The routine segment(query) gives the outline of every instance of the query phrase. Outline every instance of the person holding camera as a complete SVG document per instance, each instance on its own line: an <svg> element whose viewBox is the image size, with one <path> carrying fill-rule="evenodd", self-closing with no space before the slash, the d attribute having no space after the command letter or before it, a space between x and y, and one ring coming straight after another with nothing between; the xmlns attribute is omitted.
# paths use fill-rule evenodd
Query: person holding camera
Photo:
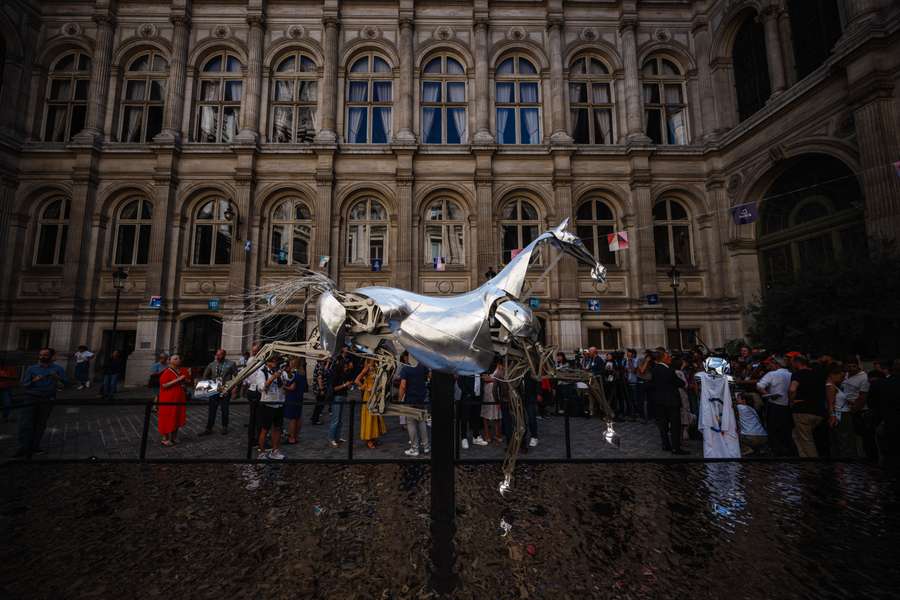
<svg viewBox="0 0 900 600"><path fill-rule="evenodd" d="M272 356L267 359L264 367L254 372L250 379L252 383L261 393L258 415L259 432L258 439L258 459L267 458L277 460L283 460L285 456L280 449L281 436L284 417L284 393L283 388L285 381L283 368L278 364L278 357ZM271 450L267 452L265 448L266 435L271 431Z"/></svg>

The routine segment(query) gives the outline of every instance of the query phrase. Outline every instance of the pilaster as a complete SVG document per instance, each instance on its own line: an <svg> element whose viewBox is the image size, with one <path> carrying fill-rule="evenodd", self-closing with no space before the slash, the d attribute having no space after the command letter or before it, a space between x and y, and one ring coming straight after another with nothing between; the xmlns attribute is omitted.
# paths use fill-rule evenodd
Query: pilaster
<svg viewBox="0 0 900 600"><path fill-rule="evenodd" d="M642 104L640 94L639 68L637 54L636 41L637 15L629 13L623 15L620 21L619 31L622 45L625 79L626 109L626 121L627 125L626 138L629 142L650 143L650 138L643 132Z"/></svg>
<svg viewBox="0 0 900 600"><path fill-rule="evenodd" d="M260 10L247 15L247 21L249 28L247 74L244 81L243 121L243 127L235 140L242 143L256 143L259 138L259 120L262 77L262 66L263 44L265 29L265 14Z"/></svg>
<svg viewBox="0 0 900 600"><path fill-rule="evenodd" d="M491 144L495 141L490 129L490 100L488 54L488 37L489 19L486 11L482 13L476 13L474 24L475 42L475 102L476 122L475 133L472 141L477 144Z"/></svg>
<svg viewBox="0 0 900 600"><path fill-rule="evenodd" d="M190 9L188 5L179 9L173 9L169 19L173 25L173 46L169 66L169 75L167 86L166 104L164 108L163 129L154 141L166 143L177 143L181 138L181 128L185 98L185 85L188 47L191 24Z"/></svg>
<svg viewBox="0 0 900 600"><path fill-rule="evenodd" d="M322 21L324 30L324 39L323 43L324 59L322 82L321 119L322 125L316 136L316 141L322 143L333 143L337 142L336 121L336 109L337 77L339 21L337 11L324 13Z"/></svg>
<svg viewBox="0 0 900 600"><path fill-rule="evenodd" d="M399 129L395 137L396 141L404 143L415 143L416 137L413 131L413 70L415 57L413 45L414 23L411 9L402 11L399 22L400 34L399 55L400 67L398 116Z"/></svg>
<svg viewBox="0 0 900 600"><path fill-rule="evenodd" d="M111 6L95 12L93 19L97 26L97 35L92 62L90 86L87 102L87 115L84 130L72 138L79 144L92 143L103 135L109 85L112 49L116 25L116 16Z"/></svg>

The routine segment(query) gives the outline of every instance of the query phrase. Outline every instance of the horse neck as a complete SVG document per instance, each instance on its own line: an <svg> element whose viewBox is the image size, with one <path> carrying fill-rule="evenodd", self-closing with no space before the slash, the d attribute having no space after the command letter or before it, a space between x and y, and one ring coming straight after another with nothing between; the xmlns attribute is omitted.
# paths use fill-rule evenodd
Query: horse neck
<svg viewBox="0 0 900 600"><path fill-rule="evenodd" d="M531 257L538 246L552 239L554 235L545 231L529 244L508 263L496 277L486 283L501 289L513 297L519 299L521 295Z"/></svg>

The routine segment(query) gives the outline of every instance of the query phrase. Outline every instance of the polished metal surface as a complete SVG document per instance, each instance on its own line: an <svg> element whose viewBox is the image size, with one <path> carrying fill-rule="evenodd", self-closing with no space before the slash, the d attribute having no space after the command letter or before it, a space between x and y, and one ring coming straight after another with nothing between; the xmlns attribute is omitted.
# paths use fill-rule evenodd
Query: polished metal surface
<svg viewBox="0 0 900 600"><path fill-rule="evenodd" d="M344 330L347 313L343 305L336 299L331 291L323 291L320 296L318 303L318 326L322 347L327 351L334 353L338 352L344 344Z"/></svg>
<svg viewBox="0 0 900 600"><path fill-rule="evenodd" d="M193 397L194 400L203 400L218 396L220 395L220 389L223 383L219 380L212 379L208 380L201 380L197 382L194 388Z"/></svg>
<svg viewBox="0 0 900 600"><path fill-rule="evenodd" d="M727 359L719 357L709 357L704 360L703 366L706 372L713 376L721 377L730 375L731 373L730 363Z"/></svg>

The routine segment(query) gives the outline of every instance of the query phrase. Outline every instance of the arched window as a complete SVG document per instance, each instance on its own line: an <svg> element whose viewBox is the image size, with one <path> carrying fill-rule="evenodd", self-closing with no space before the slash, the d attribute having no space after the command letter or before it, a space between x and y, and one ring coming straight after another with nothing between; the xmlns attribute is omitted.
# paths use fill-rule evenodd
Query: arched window
<svg viewBox="0 0 900 600"><path fill-rule="evenodd" d="M830 55L833 47L842 34L841 18L837 0L788 0L787 6L790 17L792 43L798 80L803 78L824 63Z"/></svg>
<svg viewBox="0 0 900 600"><path fill-rule="evenodd" d="M502 244L502 252L501 259L504 264L509 262L515 255L537 237L541 226L537 209L529 200L519 197L511 200L504 205L501 211L500 229Z"/></svg>
<svg viewBox="0 0 900 600"><path fill-rule="evenodd" d="M582 203L578 208L576 215L576 233L597 261L605 265L616 264L618 253L610 251L607 236L617 230L617 225L614 213L608 204L602 199L592 198Z"/></svg>
<svg viewBox="0 0 900 600"><path fill-rule="evenodd" d="M242 65L236 57L224 51L214 55L205 62L201 70L198 87L196 141L206 143L229 143L233 141L239 129L242 94Z"/></svg>
<svg viewBox="0 0 900 600"><path fill-rule="evenodd" d="M215 198L202 202L196 213L194 227L194 238L192 258L192 265L218 265L229 264L231 260L233 232L233 212L230 201L220 198Z"/></svg>
<svg viewBox="0 0 900 600"><path fill-rule="evenodd" d="M65 260L65 250L68 230L69 210L69 200L65 198L56 198L47 203L39 215L37 236L34 261L36 265L62 265Z"/></svg>
<svg viewBox="0 0 900 600"><path fill-rule="evenodd" d="M644 61L642 69L643 98L646 134L656 144L667 144L682 145L688 143L687 116L685 97L685 82L680 68L672 61L663 57L653 56Z"/></svg>
<svg viewBox="0 0 900 600"><path fill-rule="evenodd" d="M49 142L67 142L84 128L86 116L88 91L90 79L91 63L90 57L81 51L67 53L56 61L50 70L45 107L44 129L42 139Z"/></svg>
<svg viewBox="0 0 900 600"><path fill-rule="evenodd" d="M612 81L609 69L599 57L589 54L578 57L572 64L569 73L570 126L571 136L577 144L614 144L613 120L613 105L611 87Z"/></svg>
<svg viewBox="0 0 900 600"><path fill-rule="evenodd" d="M117 214L115 244L113 258L113 265L147 265L149 256L153 206L149 201L139 198L130 200L124 203Z"/></svg>
<svg viewBox="0 0 900 600"><path fill-rule="evenodd" d="M377 199L367 197L356 201L350 209L348 221L347 254L346 261L348 265L371 266L376 259L383 265L387 265L388 216L384 207Z"/></svg>
<svg viewBox="0 0 900 600"><path fill-rule="evenodd" d="M356 59L352 64L347 75L348 80L347 95L347 133L346 138L348 143L388 143L391 138L392 72L389 63L377 55L371 54Z"/></svg>
<svg viewBox="0 0 900 600"><path fill-rule="evenodd" d="M424 263L429 264L435 264L435 259L440 257L446 265L465 265L465 216L457 203L451 199L443 197L434 200L428 204L425 215L425 242Z"/></svg>
<svg viewBox="0 0 900 600"><path fill-rule="evenodd" d="M306 203L296 198L288 198L277 205L272 216L270 264L277 265L306 265L310 263L309 256L311 243L312 219L310 211Z"/></svg>
<svg viewBox="0 0 900 600"><path fill-rule="evenodd" d="M163 114L167 80L168 64L166 59L156 50L137 56L126 68L123 87L123 106L121 119L119 140L123 142L142 143L150 142L162 130Z"/></svg>
<svg viewBox="0 0 900 600"><path fill-rule="evenodd" d="M272 125L271 140L276 143L296 143L313 142L316 130L317 78L316 66L313 60L303 53L296 51L278 60L273 77L272 103Z"/></svg>
<svg viewBox="0 0 900 600"><path fill-rule="evenodd" d="M863 198L856 177L844 163L829 156L812 154L792 159L787 168L774 182L763 200L760 212L758 244L762 279L767 284L791 279L798 270L810 271L830 268L839 262L846 263L866 254L866 237L863 216Z"/></svg>
<svg viewBox="0 0 900 600"><path fill-rule="evenodd" d="M497 141L502 144L537 144L541 143L540 118L540 79L538 71L530 60L522 56L515 56L504 59L497 67L495 75L496 94L495 92Z"/></svg>
<svg viewBox="0 0 900 600"><path fill-rule="evenodd" d="M654 241L656 262L657 266L667 266L671 265L684 266L690 266L694 264L691 234L691 225L687 210L679 201L669 198L657 202L653 208L654 228Z"/></svg>
<svg viewBox="0 0 900 600"><path fill-rule="evenodd" d="M424 143L433 144L457 144L465 142L467 135L466 102L466 79L465 70L461 62L450 56L443 55L432 58L425 66L422 75L422 109L421 138Z"/></svg>
<svg viewBox="0 0 900 600"><path fill-rule="evenodd" d="M739 120L744 120L763 107L771 92L766 54L765 35L762 24L752 17L746 17L735 37L733 51L733 58L734 76L738 105Z"/></svg>

